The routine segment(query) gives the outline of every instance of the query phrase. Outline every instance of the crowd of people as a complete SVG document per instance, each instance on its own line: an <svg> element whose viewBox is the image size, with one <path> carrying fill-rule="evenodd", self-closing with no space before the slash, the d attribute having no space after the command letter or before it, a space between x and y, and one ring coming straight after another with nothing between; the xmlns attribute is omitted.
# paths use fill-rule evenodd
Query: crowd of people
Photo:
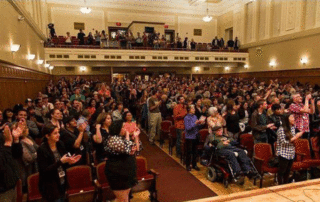
<svg viewBox="0 0 320 202"><path fill-rule="evenodd" d="M130 30L126 32L122 31L117 31L114 36L109 36L108 32L103 29L100 33L98 30L94 30L94 32L89 32L87 36L81 28L76 37L73 39L69 32L66 33L66 36L58 40L63 40L63 44L66 45L78 44L81 45L94 45L102 47L100 48L119 47L125 49L131 49L135 47L141 48L142 47L146 48L151 47L155 49L162 49L171 48L190 50L195 50L199 49L204 50L222 50L226 49L230 50L239 50L240 46L240 42L237 37L233 41L233 39L228 40L226 45L223 38L219 39L216 36L211 43L204 43L207 47L197 47L197 43L192 38L191 40L186 36L183 41L178 32L173 39L168 39L163 35L158 32L149 33L143 32L142 35L139 31L135 36ZM56 38L58 39L54 29L54 25L51 25L50 32L50 38ZM48 42L50 45L53 41L52 40Z"/></svg>
<svg viewBox="0 0 320 202"><path fill-rule="evenodd" d="M136 184L136 166L134 157L143 149L139 136L141 128L147 130L150 144L154 145L160 137L161 120L173 119L177 134L176 147L176 155L180 157L182 150L182 135L185 131L186 157L186 168L189 172L192 169L199 170L196 159L199 155L204 159L208 159L209 153L213 146L217 147L218 155L226 156L236 177L246 176L251 177L256 174L250 164L250 160L242 149L236 147L243 133L253 133L255 143L277 143L276 153L279 157L279 171L278 180L279 184L288 183L289 172L295 155L293 142L298 138L308 138L318 135L320 127L320 101L317 97L320 90L319 86L305 85L298 83L282 83L277 80L267 82L260 82L254 79L230 78L192 78L180 78L167 74L144 81L138 77L133 80L116 80L109 85L102 82L85 80L79 77L69 80L62 78L55 83L50 80L44 95L41 91L34 99L28 98L23 105L19 104L0 112L0 201L13 201L16 182L20 177L25 190L27 177L39 171L39 186L42 197L49 201L63 201L67 180L65 176L67 166L90 164L94 161L98 163L106 161L106 176L118 200L128 201L129 190ZM198 131L206 127L209 131L203 154L196 154ZM91 155L88 163L86 157L87 153ZM235 157L234 151L238 151L239 157Z"/></svg>

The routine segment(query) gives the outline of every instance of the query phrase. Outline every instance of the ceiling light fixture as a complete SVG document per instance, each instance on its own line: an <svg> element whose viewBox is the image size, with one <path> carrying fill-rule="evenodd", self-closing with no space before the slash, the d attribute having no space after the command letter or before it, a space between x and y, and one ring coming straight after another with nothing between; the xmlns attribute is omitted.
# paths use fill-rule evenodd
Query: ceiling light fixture
<svg viewBox="0 0 320 202"><path fill-rule="evenodd" d="M85 71L86 71L86 67L85 66L81 66L80 69L82 72Z"/></svg>
<svg viewBox="0 0 320 202"><path fill-rule="evenodd" d="M12 52L16 52L20 49L21 45L17 44L12 44L10 49L11 49Z"/></svg>
<svg viewBox="0 0 320 202"><path fill-rule="evenodd" d="M84 0L85 7L81 7L80 10L83 14L87 14L91 12L92 11L91 8L87 7L86 4L86 0Z"/></svg>
<svg viewBox="0 0 320 202"><path fill-rule="evenodd" d="M227 66L226 65L225 70L229 70L229 66Z"/></svg>
<svg viewBox="0 0 320 202"><path fill-rule="evenodd" d="M207 2L207 7L206 14L207 14L204 18L203 16L203 21L206 22L210 22L212 20L212 16L209 16L208 11L208 0Z"/></svg>
<svg viewBox="0 0 320 202"><path fill-rule="evenodd" d="M52 70L54 69L54 66L49 66L49 69Z"/></svg>
<svg viewBox="0 0 320 202"><path fill-rule="evenodd" d="M195 67L195 71L198 72L200 69L200 67Z"/></svg>
<svg viewBox="0 0 320 202"><path fill-rule="evenodd" d="M247 69L249 66L248 64L245 64L244 67L245 68Z"/></svg>
<svg viewBox="0 0 320 202"><path fill-rule="evenodd" d="M28 56L27 54L27 59L30 60L36 59L35 58L35 54L29 54Z"/></svg>
<svg viewBox="0 0 320 202"><path fill-rule="evenodd" d="M45 69L46 68L50 67L50 64L44 64Z"/></svg>

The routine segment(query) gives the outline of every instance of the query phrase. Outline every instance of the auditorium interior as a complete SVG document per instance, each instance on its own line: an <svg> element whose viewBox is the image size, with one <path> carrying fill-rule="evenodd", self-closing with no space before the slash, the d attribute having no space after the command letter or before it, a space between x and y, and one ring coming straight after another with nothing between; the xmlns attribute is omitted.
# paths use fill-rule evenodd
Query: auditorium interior
<svg viewBox="0 0 320 202"><path fill-rule="evenodd" d="M19 105L27 111L38 110L38 103L49 97L53 112L59 104L66 106L65 110L73 110L73 95L84 109L80 118L88 110L94 117L99 108L114 110L121 102L123 108L130 111L139 126L141 146L142 150L134 154L137 167L137 184L131 189L129 201L136 202L158 201L163 202L196 201L203 202L281 201L313 202L320 201L320 59L320 0L102 0L0 0L0 20L2 25L0 31L0 139L6 136L8 114L19 117ZM118 201L109 186L104 171L105 163L97 161L96 152L87 148L85 164L68 168L66 172L69 185L65 193L66 201L82 202L93 201ZM290 141L279 148L281 131L274 130L275 140L271 143L258 143L255 134L263 130L253 128L253 116L260 111L262 97L267 103L266 114L278 110L272 106L279 105L284 112L293 112L296 121L301 118L309 126L301 126L308 137ZM253 177L239 177L227 157L218 155L219 147L215 145L211 156L204 160L207 139L221 129L210 128L209 119L211 110L217 110L220 117L227 120L226 126L221 125L225 135L230 134L239 140L234 147L242 151L255 173ZM188 103L196 104L201 100L199 107L201 115L195 123L201 125L196 137L198 141L195 150L187 137L188 129L179 129L175 110L183 96ZM36 171L18 181L14 189L16 202L41 201L43 196L38 189L39 176ZM280 161L279 150L284 147L293 148L294 158L290 171L290 183L279 183L279 166L271 166L271 160ZM157 102L152 102L166 112L158 126L154 126L150 101L142 105L140 100L131 101L141 91L141 96L154 100L154 93L160 99L168 97L164 108ZM41 129L48 119L43 117L43 123L32 116L28 121L35 121L39 135L33 139L41 148ZM232 118L239 119L244 103L248 104L251 112L245 111L243 116L248 118L247 123L232 123ZM301 112L294 112L294 105L297 93L301 95ZM92 109L91 103L97 94L97 100L107 100ZM78 98L77 89L81 89L80 93L90 100ZM242 152L233 152L239 163ZM268 130L276 126L269 122L264 125ZM103 86L109 93L99 94ZM240 127L239 131L233 132L233 126ZM12 134L14 145L16 141L13 128ZM190 167L191 155L195 164ZM89 127L96 129L93 121ZM81 140L87 145L90 140ZM229 110L230 100L234 103ZM296 122L294 126L298 127L301 122ZM94 133L87 136L93 139ZM64 117L66 111L60 110ZM151 135L154 127L155 137ZM297 130L296 135L303 132Z"/></svg>

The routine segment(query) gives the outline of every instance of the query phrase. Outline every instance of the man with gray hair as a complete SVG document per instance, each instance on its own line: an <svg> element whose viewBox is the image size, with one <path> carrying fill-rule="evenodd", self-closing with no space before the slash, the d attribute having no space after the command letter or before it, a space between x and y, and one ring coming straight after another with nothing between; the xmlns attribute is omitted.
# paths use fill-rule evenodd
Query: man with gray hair
<svg viewBox="0 0 320 202"><path fill-rule="evenodd" d="M295 122L295 128L296 128L302 132L304 132L303 138L310 138L309 119L309 114L313 114L315 110L315 106L314 99L313 100L311 94L308 94L305 99L305 103L303 105L303 100L302 96L298 93L292 95L293 103L291 104L289 108L290 112L294 114ZM309 106L309 101L311 101L311 106Z"/></svg>

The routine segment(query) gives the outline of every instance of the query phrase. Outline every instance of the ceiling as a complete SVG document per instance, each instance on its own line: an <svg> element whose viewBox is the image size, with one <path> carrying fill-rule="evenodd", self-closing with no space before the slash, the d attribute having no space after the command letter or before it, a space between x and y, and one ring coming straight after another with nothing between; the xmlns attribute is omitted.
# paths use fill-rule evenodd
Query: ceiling
<svg viewBox="0 0 320 202"><path fill-rule="evenodd" d="M120 9L143 10L148 11L153 11L157 10L161 11L165 11L169 10L176 13L192 13L196 14L200 11L205 11L207 8L208 3L209 11L214 15L220 15L230 10L234 5L244 1L251 1L249 0L208 0L208 2L205 0L116 0L118 1L112 0L85 0L87 1L81 0L76 1L74 0L47 0L47 3L61 4L65 4L81 6L103 7L107 8Z"/></svg>

